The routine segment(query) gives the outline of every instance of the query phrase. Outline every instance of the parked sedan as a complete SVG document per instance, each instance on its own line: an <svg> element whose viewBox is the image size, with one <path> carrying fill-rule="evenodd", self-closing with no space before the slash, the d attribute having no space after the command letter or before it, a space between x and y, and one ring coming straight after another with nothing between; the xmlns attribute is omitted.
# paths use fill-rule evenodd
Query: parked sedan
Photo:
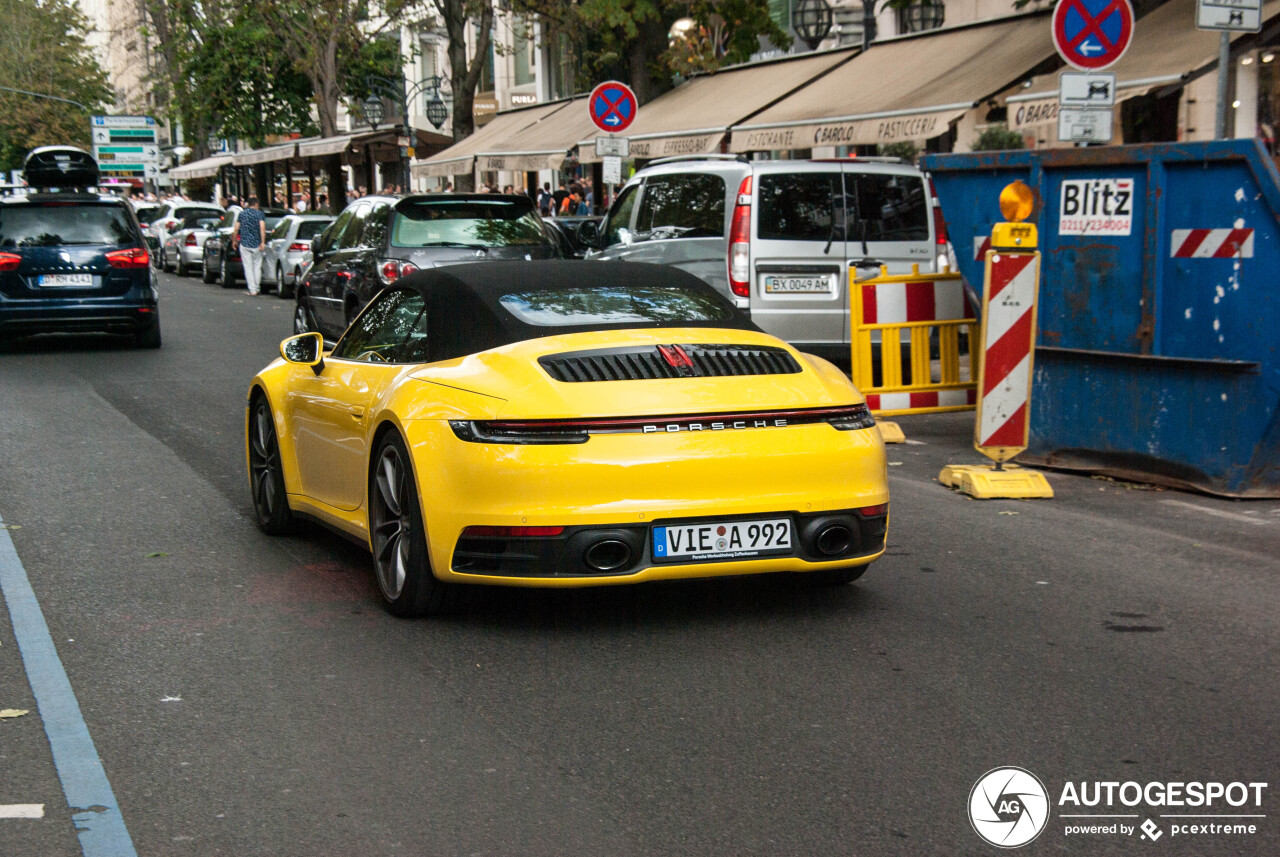
<svg viewBox="0 0 1280 857"><path fill-rule="evenodd" d="M215 203L176 201L169 201L161 204L159 212L150 213L151 219L146 231L155 238L157 248L163 248L172 232L189 225L199 218L218 218L224 213L224 209Z"/></svg>
<svg viewBox="0 0 1280 857"><path fill-rule="evenodd" d="M378 294L329 353L316 332L285 339L278 359L252 379L246 413L248 480L258 524L267 534L284 534L298 516L321 521L370 549L375 580L387 610L403 617L447 610L462 585L577 587L626 585L645 581L778 572L833 585L850 584L884 551L889 505L884 444L862 396L837 368L761 332L732 302L692 275L669 266L571 261L506 262L445 266L399 279Z"/></svg>
<svg viewBox="0 0 1280 857"><path fill-rule="evenodd" d="M175 270L179 276L188 276L191 268L199 267L203 264L204 244L221 220L217 217L204 217L194 216L189 218L183 227L171 232L161 249L161 267L166 271Z"/></svg>
<svg viewBox="0 0 1280 857"><path fill-rule="evenodd" d="M234 287L238 279L243 279L243 268L238 250L231 251L231 237L239 228L238 216L239 210L228 212L210 237L205 241L203 265L202 269L204 282L209 283L220 281L224 288ZM261 210L265 216L266 228L269 234L288 213L286 209L269 208Z"/></svg>
<svg viewBox="0 0 1280 857"><path fill-rule="evenodd" d="M263 253L262 282L265 291L267 286L274 287L278 295L283 298L293 297L295 285L310 262L310 253L313 239L335 220L334 216L317 214L299 214L286 216L268 236L268 241Z"/></svg>
<svg viewBox="0 0 1280 857"><path fill-rule="evenodd" d="M434 194L402 197L370 196L353 201L312 245L314 263L298 285L294 332L320 331L326 338L336 338L372 297L400 277L421 269L467 262L550 259L562 256L557 246L546 233L532 199L525 195L471 194Z"/></svg>

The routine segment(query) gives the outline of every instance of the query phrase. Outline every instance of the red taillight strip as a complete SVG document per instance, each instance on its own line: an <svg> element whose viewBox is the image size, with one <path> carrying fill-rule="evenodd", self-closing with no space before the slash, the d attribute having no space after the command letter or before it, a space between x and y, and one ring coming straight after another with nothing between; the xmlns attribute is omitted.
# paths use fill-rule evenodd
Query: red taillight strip
<svg viewBox="0 0 1280 857"><path fill-rule="evenodd" d="M780 419L816 422L842 418L856 418L867 411L864 404L843 407L720 413L668 415L637 418L543 420L513 420L483 421L482 425L487 429L498 431L616 431L636 430L657 424L675 424L721 422L738 422L750 420Z"/></svg>
<svg viewBox="0 0 1280 857"><path fill-rule="evenodd" d="M8 253L0 253L0 271L10 271L15 270L21 265L23 258L21 255Z"/></svg>

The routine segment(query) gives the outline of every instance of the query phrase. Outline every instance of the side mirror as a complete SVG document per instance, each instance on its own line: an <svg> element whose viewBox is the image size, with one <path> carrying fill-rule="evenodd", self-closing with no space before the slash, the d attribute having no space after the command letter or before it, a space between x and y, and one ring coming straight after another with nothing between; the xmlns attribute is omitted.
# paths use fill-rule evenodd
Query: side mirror
<svg viewBox="0 0 1280 857"><path fill-rule="evenodd" d="M280 351L282 358L289 363L310 366L315 374L319 375L323 370L323 336L317 332L310 332L288 338L281 342Z"/></svg>
<svg viewBox="0 0 1280 857"><path fill-rule="evenodd" d="M599 245L601 237L598 224L594 221L584 221L578 226L576 236L578 244L582 247L592 249L599 249Z"/></svg>

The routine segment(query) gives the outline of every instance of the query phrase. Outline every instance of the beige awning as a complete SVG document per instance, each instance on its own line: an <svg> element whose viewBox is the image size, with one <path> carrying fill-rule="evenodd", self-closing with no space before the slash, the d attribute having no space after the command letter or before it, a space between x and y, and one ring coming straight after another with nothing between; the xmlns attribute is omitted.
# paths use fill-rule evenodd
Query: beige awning
<svg viewBox="0 0 1280 857"><path fill-rule="evenodd" d="M498 140L478 150L476 164L478 170L530 171L559 168L568 153L589 130L594 127L589 116L586 97L579 97L560 102L557 109L547 113L534 122L526 124L504 139Z"/></svg>
<svg viewBox="0 0 1280 857"><path fill-rule="evenodd" d="M731 125L747 119L820 75L848 61L857 54L857 50L843 49L739 66L695 77L641 107L635 121L622 135L630 138L631 157L645 158L716 153ZM581 141L579 158L583 163L601 160L595 153L595 136L604 136L589 123L588 133Z"/></svg>
<svg viewBox="0 0 1280 857"><path fill-rule="evenodd" d="M345 134L297 143L297 155L304 158L328 156L343 153L356 135L352 134Z"/></svg>
<svg viewBox="0 0 1280 857"><path fill-rule="evenodd" d="M218 174L219 170L224 166L231 164L233 159L230 155L218 155L189 163L181 166L171 168L168 173L172 179L183 180L213 177Z"/></svg>
<svg viewBox="0 0 1280 857"><path fill-rule="evenodd" d="M411 168L412 177L436 177L469 174L474 171L477 155L495 148L507 142L516 140L522 131L566 106L570 101L560 100L501 112L474 133L424 161L415 162ZM511 149L524 152L532 147L512 145Z"/></svg>
<svg viewBox="0 0 1280 857"><path fill-rule="evenodd" d="M978 103L1006 89L1054 54L1048 17L1042 11L877 41L866 51L745 122L732 126L729 148L732 152L925 140L948 131L949 125Z"/></svg>
<svg viewBox="0 0 1280 857"><path fill-rule="evenodd" d="M1187 23L1194 20L1196 0L1170 0L1135 23L1136 38L1119 62L1104 71L1117 75L1115 100L1117 104L1160 88L1182 84L1196 72L1216 64L1219 45L1219 32L1195 29ZM1056 123L1058 108L1058 72L1033 78L1025 89L1011 92L1005 99L1008 109L1008 127L1019 130L1046 123ZM1280 13L1280 0L1273 0L1264 6L1263 21ZM1232 38L1239 38L1253 34L1235 32Z"/></svg>
<svg viewBox="0 0 1280 857"><path fill-rule="evenodd" d="M298 145L297 141L291 141L285 144L271 146L239 153L233 156L233 163L238 166L254 165L289 160L296 157Z"/></svg>

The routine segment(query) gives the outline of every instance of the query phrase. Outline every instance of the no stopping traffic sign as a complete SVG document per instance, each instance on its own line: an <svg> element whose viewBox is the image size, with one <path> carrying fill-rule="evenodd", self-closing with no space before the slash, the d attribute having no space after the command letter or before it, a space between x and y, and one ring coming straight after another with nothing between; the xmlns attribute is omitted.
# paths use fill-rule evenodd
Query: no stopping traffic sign
<svg viewBox="0 0 1280 857"><path fill-rule="evenodd" d="M1121 58L1132 40L1134 25L1134 14L1129 0L1060 0L1054 10L1051 27L1055 46L1060 55L1072 66L1085 70L1099 70L1110 66Z"/></svg>
<svg viewBox="0 0 1280 857"><path fill-rule="evenodd" d="M607 81L596 86L588 98L588 106L590 115L595 125L605 132L616 133L626 129L634 120L639 110L635 94L626 84L616 81Z"/></svg>

